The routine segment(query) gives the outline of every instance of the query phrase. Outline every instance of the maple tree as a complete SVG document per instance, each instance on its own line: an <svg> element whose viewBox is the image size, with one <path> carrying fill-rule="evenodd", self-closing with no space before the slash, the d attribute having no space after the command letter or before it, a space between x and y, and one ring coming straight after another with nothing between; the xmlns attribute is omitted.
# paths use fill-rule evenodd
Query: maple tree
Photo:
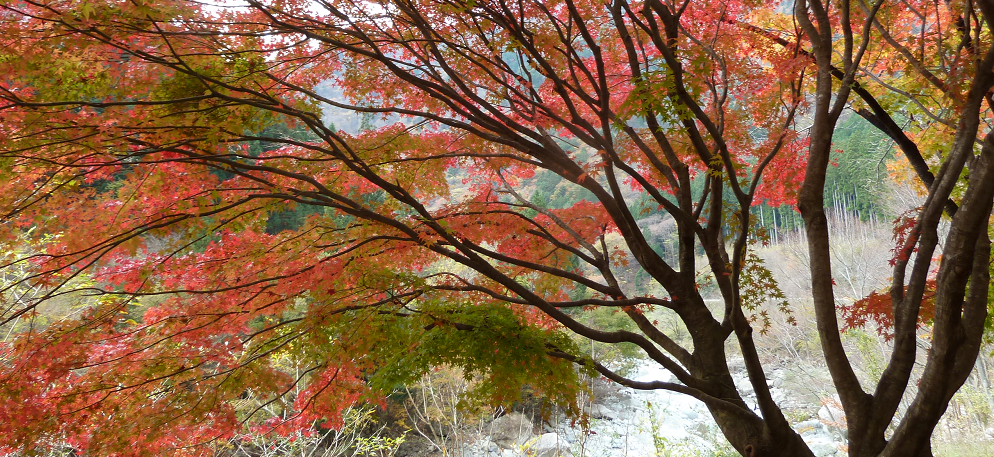
<svg viewBox="0 0 994 457"><path fill-rule="evenodd" d="M595 372L627 387L677 391L703 401L732 445L744 455L812 455L773 399L755 343L753 316L765 301L783 296L751 250L754 205L797 204L808 234L814 307L824 355L847 417L850 455L930 455L930 434L978 356L988 304L991 205L994 186L991 127L994 7L985 2L792 2L793 8L756 2L402 0L390 1L159 2L98 0L5 0L0 6L0 193L6 270L23 273L5 286L0 324L17 336L0 345L0 424L0 449L31 449L67 442L88 455L177 455L206 453L204 444L230 438L260 410L239 410L239 398L280 405L287 414L258 425L275 431L336 425L345 406L378 398L440 364L456 366L481 379L474 395L492 402L511 401L525 383L576 413L577 369ZM926 202L909 223L896 252L889 301L874 295L874 307L892 306L894 352L876 385L861 384L844 352L836 312L823 196L835 125L848 106L891 138L929 190ZM635 347L675 376L674 382L630 380L579 349L577 339ZM665 213L675 221L676 249L664 257L637 224L643 212ZM328 105L375 117L383 126L352 134L326 126L319 112ZM913 379L919 311L926 299L932 324L932 345L920 379ZM756 396L755 411L731 381L726 344L736 342ZM579 196L563 208L531 188L538 177L555 175ZM647 316L650 311L672 313L684 323L693 344L682 346ZM612 308L629 321L630 329L601 328L580 318L587 309ZM712 274L723 301L715 312L706 305L696 282L700 270ZM44 322L44 306L62 300L87 302L63 320ZM635 269L666 292L655 295L618 280L625 269ZM269 217L300 208L310 216L276 227ZM315 88L329 82L343 90L343 99L328 98ZM900 399L918 383L911 406L899 412ZM941 244L937 225L945 216L951 227Z"/></svg>

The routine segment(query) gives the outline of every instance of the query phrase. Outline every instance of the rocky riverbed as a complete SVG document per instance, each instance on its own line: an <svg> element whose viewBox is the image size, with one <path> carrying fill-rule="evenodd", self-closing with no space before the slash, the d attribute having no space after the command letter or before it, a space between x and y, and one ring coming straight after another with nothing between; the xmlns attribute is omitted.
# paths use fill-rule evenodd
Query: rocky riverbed
<svg viewBox="0 0 994 457"><path fill-rule="evenodd" d="M521 412L512 412L496 419L475 439L458 447L453 455L460 457L525 457L589 456L606 457L678 456L732 456L737 454L725 440L702 403L688 396L664 391L638 391L598 381L593 387L594 399L587 405L591 421L586 429L563 418L537 424ZM843 431L829 425L841 423L840 411L825 405L819 413L819 418L796 423L795 427L818 457L843 456ZM671 374L648 363L637 368L632 377L637 380L670 380ZM778 384L778 372L770 375L774 398L782 404L791 402ZM738 373L735 380L743 392L750 392L744 373Z"/></svg>

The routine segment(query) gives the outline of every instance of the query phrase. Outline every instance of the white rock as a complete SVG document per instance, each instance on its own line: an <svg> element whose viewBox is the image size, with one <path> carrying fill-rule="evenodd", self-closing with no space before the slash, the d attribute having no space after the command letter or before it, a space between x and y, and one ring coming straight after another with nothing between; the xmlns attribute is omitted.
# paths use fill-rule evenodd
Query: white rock
<svg viewBox="0 0 994 457"><path fill-rule="evenodd" d="M820 441L807 442L809 448L816 457L824 457L835 456L839 449L837 444L831 441Z"/></svg>
<svg viewBox="0 0 994 457"><path fill-rule="evenodd" d="M680 413L687 421L692 422L699 420L700 416L697 412L691 409L687 409L680 412Z"/></svg>
<svg viewBox="0 0 994 457"><path fill-rule="evenodd" d="M502 457L522 457L521 453L513 449L502 449L500 455Z"/></svg>
<svg viewBox="0 0 994 457"><path fill-rule="evenodd" d="M525 449L529 456L538 457L558 457L564 454L568 454L568 445L561 439L557 433L546 433L526 443Z"/></svg>
<svg viewBox="0 0 994 457"><path fill-rule="evenodd" d="M831 429L842 430L846 428L846 419L844 411L837 406L838 403L831 403L822 406L818 412L818 416L821 421Z"/></svg>
<svg viewBox="0 0 994 457"><path fill-rule="evenodd" d="M795 424L793 428L803 437L823 435L828 435L828 431L826 426L821 421L816 419L805 421Z"/></svg>

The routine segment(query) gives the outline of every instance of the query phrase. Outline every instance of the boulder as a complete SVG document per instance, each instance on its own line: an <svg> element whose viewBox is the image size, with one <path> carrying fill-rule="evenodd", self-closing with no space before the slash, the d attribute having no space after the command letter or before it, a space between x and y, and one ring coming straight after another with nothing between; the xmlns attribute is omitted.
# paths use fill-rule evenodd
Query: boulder
<svg viewBox="0 0 994 457"><path fill-rule="evenodd" d="M846 426L846 419L844 411L835 404L830 403L824 405L819 409L818 414L819 419L827 426L834 429L844 429Z"/></svg>
<svg viewBox="0 0 994 457"><path fill-rule="evenodd" d="M614 412L608 407L604 405L600 404L592 404L589 409L589 413L590 417L597 419L609 419L614 416Z"/></svg>
<svg viewBox="0 0 994 457"><path fill-rule="evenodd" d="M518 412L512 412L494 420L490 425L491 429L490 434L492 440L503 448L510 448L519 447L526 443L534 436L533 431L534 426L527 416Z"/></svg>

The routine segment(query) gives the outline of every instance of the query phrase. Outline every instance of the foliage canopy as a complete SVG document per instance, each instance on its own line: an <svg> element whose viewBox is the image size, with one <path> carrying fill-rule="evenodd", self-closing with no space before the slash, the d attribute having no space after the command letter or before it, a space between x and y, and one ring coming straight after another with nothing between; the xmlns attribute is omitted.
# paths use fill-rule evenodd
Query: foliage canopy
<svg viewBox="0 0 994 457"><path fill-rule="evenodd" d="M567 408L575 408L578 366L635 389L671 389L704 401L732 445L744 455L812 455L771 397L748 315L764 298L784 298L750 249L754 206L797 204L807 231L814 303L824 354L849 422L850 455L929 455L929 437L950 399L969 374L979 349L988 302L991 203L994 186L991 127L994 7L987 2L797 1L778 6L756 1L603 1L295 0L233 2L76 0L4 0L0 5L0 231L5 248L4 269L20 275L5 285L0 328L15 336L0 345L0 424L0 449L31 449L65 441L90 455L199 454L205 443L230 438L254 413L236 408L240 399L282 403L288 418L266 423L277 430L336 424L343 408L360 399L373 400L441 363L483 377L477 395L495 403L513 399L527 382ZM929 190L927 201L910 220L894 256L894 281L885 304L892 308L894 352L876 385L861 385L840 343L824 202L835 125L849 108L890 138ZM631 381L578 349L577 339L633 347L674 374L675 382ZM759 409L747 405L730 376L725 346L730 339L739 345ZM921 379L911 379L923 296L932 314L932 344ZM321 120L322 106L370 115L362 132L337 131ZM649 214L665 214L675 223L675 242L664 250L638 223ZM651 309L674 313L687 327L691 344L682 345L645 316ZM45 303L84 298L90 304L58 322L42 322ZM715 312L706 305L696 283L700 270L712 274L723 301ZM603 328L579 317L596 307L616 310L628 324ZM630 269L659 287L641 288L618 279ZM306 208L306 217L275 223L272 216ZM918 384L911 407L897 414L903 394ZM945 217L951 228L940 244L938 224ZM342 97L328 97L319 84L340 88Z"/></svg>

